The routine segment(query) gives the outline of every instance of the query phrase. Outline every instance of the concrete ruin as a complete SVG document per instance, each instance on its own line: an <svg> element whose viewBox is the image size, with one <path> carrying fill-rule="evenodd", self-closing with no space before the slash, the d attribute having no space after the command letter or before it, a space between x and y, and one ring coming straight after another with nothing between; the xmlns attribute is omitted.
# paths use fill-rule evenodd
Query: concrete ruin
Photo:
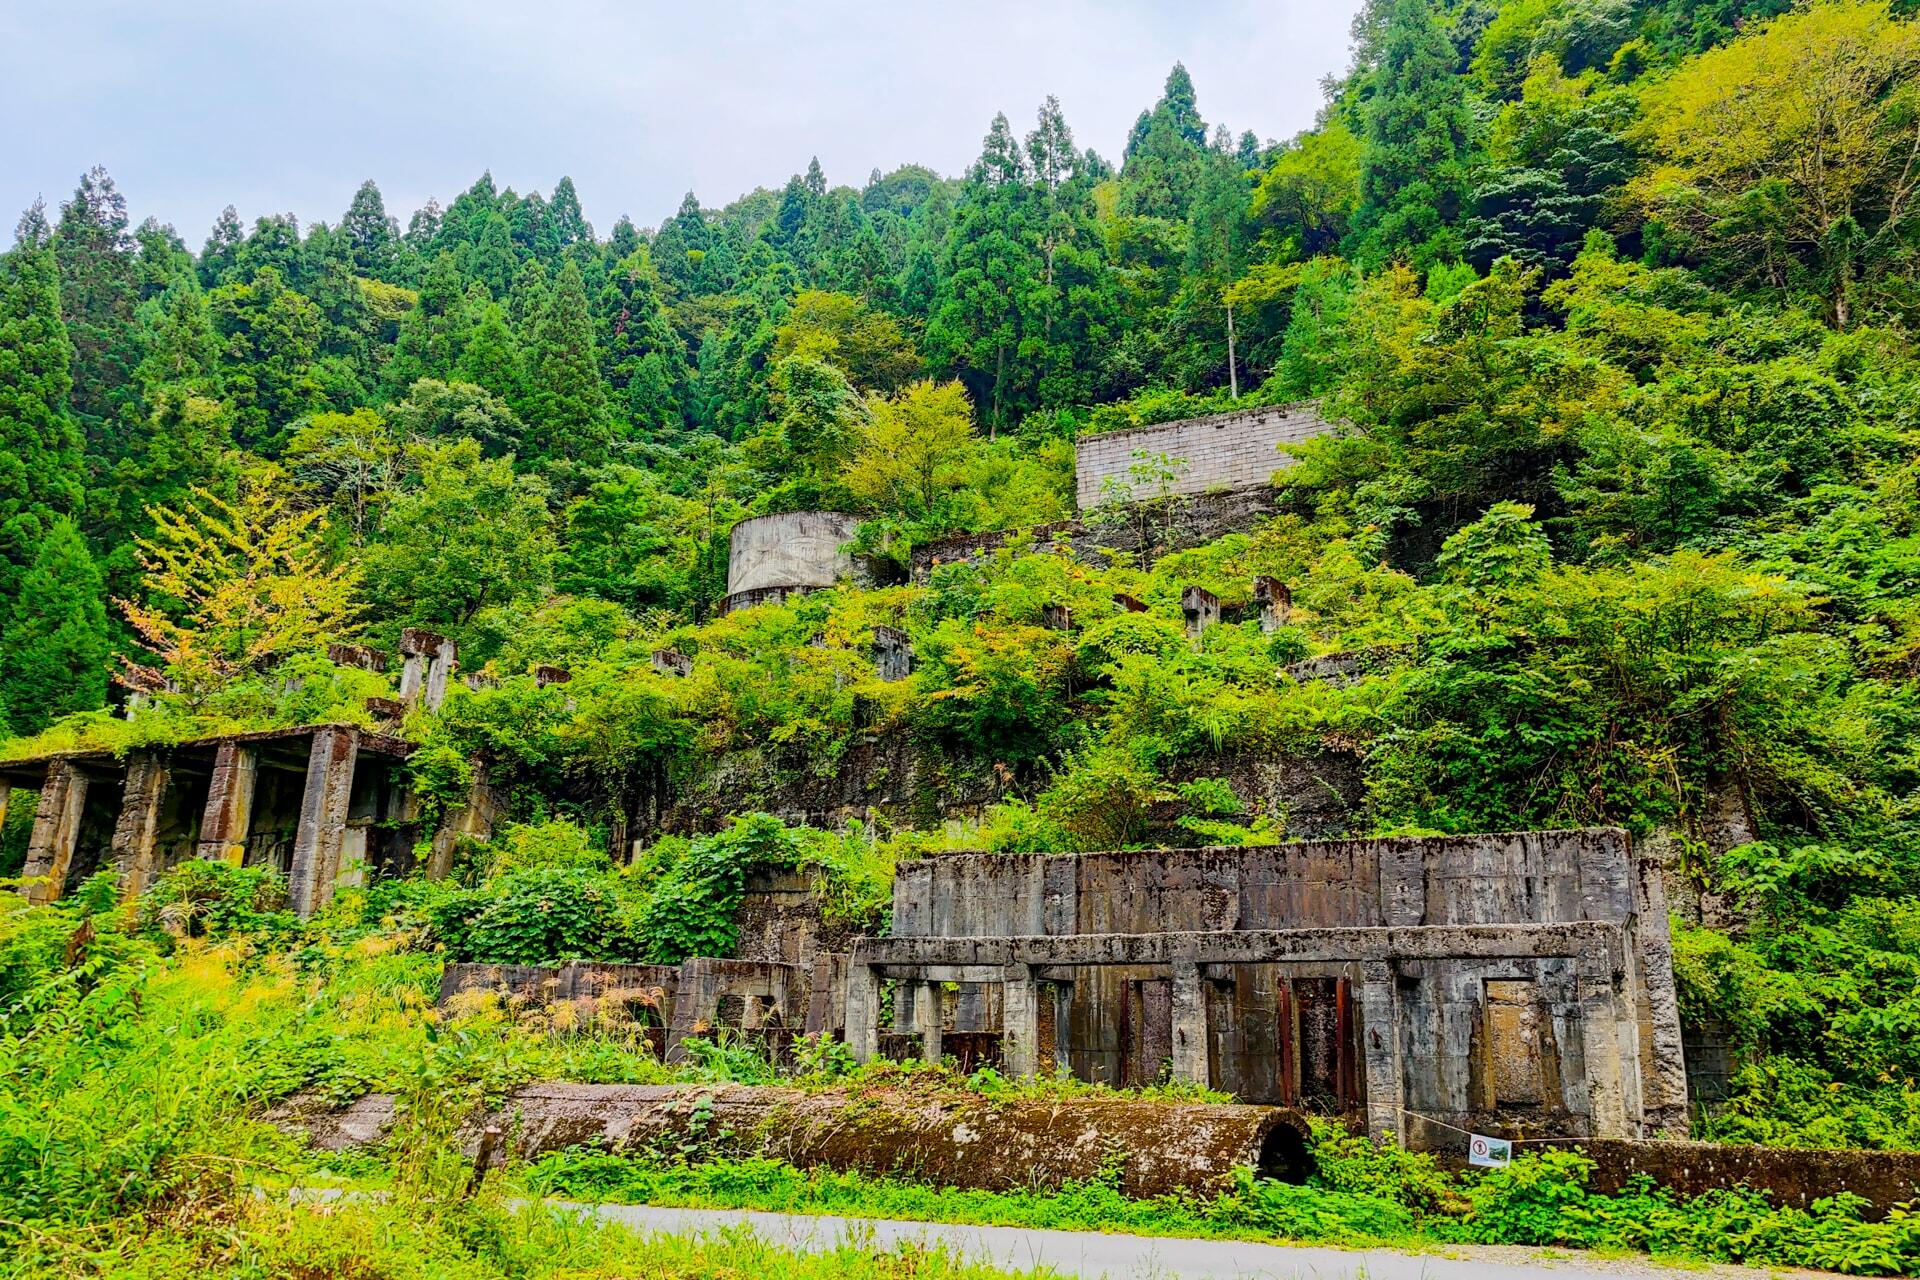
<svg viewBox="0 0 1920 1280"><path fill-rule="evenodd" d="M608 965L519 970L473 964L450 969L444 995L475 986L498 989L527 1002L584 1001L582 1015L654 989L644 1021L670 1059L687 1037L724 1030L758 1039L782 1057L801 1031L842 1037L857 1058L947 1058L1020 1076L1050 1071L1124 1088L1171 1078L1229 1091L1240 1100L1338 1116L1416 1149L1454 1151L1466 1130L1512 1137L1638 1139L1686 1134L1687 1092L1663 891L1657 867L1637 857L1624 831L1598 829L1073 855L944 855L900 866L888 937L847 939L827 928L804 876L760 875L742 903L737 957L690 960L678 968Z"/></svg>
<svg viewBox="0 0 1920 1280"><path fill-rule="evenodd" d="M998 1056L1010 1075L1054 1069L1091 1081L1138 1086L1166 1076L1228 1090L1241 1099L1355 1116L1372 1132L1419 1148L1448 1149L1461 1130L1531 1136L1635 1138L1686 1131L1686 1092L1663 892L1656 869L1640 865L1624 832L1607 829L1072 856L958 855L902 865L896 881L891 936L856 942L845 976L845 1038L859 1059L883 1052L882 994L891 989L896 1034L917 1038L922 1054L935 1057L954 1031L998 1034Z"/></svg>
<svg viewBox="0 0 1920 1280"><path fill-rule="evenodd" d="M774 514L746 520L734 526L730 536L727 594L722 603L722 612L779 601L814 590L827 588L856 575L856 559L843 548L854 539L859 519L843 513L806 511Z"/></svg>
<svg viewBox="0 0 1920 1280"><path fill-rule="evenodd" d="M1280 448L1329 432L1333 427L1320 417L1316 403L1301 402L1081 436L1076 443L1076 498L1081 511L1090 510L1102 501L1109 479L1126 488L1135 502L1162 496L1189 495L1266 485L1275 471L1293 465L1294 459ZM1150 458L1166 457L1174 466L1164 485L1135 486L1130 473L1141 453Z"/></svg>
<svg viewBox="0 0 1920 1280"><path fill-rule="evenodd" d="M330 724L216 737L133 751L121 759L106 751L64 753L0 763L0 814L14 789L39 793L23 876L28 897L51 902L95 872L113 869L127 895L137 895L168 869L189 858L215 859L238 865L268 865L287 878L291 908L303 918L328 903L336 887L362 883L372 871L402 874L411 869L420 818L404 767L412 744L352 725Z"/></svg>

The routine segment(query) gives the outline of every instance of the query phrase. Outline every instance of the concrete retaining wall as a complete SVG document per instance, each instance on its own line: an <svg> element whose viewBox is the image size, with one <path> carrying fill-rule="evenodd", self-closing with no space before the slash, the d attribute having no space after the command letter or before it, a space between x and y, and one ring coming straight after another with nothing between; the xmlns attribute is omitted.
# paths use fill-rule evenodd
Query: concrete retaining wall
<svg viewBox="0 0 1920 1280"><path fill-rule="evenodd" d="M1210 417L1146 426L1082 437L1076 443L1076 485L1078 506L1084 511L1101 502L1103 485L1110 476L1126 482L1137 451L1186 463L1170 486L1172 494L1188 494L1265 485L1276 470L1292 465L1294 459L1278 450L1282 443L1295 443L1330 430L1313 402L1281 406L1269 406ZM1159 496L1152 492L1135 492L1136 500Z"/></svg>

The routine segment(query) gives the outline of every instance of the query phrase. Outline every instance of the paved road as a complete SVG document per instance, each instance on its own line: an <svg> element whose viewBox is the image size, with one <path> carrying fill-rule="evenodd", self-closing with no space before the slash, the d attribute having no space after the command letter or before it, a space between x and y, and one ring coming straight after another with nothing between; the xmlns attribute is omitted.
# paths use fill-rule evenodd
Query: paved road
<svg viewBox="0 0 1920 1280"><path fill-rule="evenodd" d="M1224 1241L874 1220L745 1211L665 1208L614 1204L594 1206L562 1204L649 1232L698 1234L745 1226L769 1243L800 1250L832 1250L851 1234L880 1248L909 1243L946 1246L952 1252L1015 1270L1046 1266L1064 1275L1113 1280L1294 1280L1622 1280L1623 1276L1688 1275L1698 1280L1702 1272L1666 1272L1644 1264L1585 1263L1575 1260L1497 1261L1486 1257L1446 1258L1378 1250L1356 1251Z"/></svg>

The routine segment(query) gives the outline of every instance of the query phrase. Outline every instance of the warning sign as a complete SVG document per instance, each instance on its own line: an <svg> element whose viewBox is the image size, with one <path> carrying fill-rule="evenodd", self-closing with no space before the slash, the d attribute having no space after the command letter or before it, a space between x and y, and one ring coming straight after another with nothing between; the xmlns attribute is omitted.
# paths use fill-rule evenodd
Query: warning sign
<svg viewBox="0 0 1920 1280"><path fill-rule="evenodd" d="M1498 1168L1509 1166L1512 1156L1512 1145L1509 1140L1470 1133L1468 1160L1469 1165Z"/></svg>

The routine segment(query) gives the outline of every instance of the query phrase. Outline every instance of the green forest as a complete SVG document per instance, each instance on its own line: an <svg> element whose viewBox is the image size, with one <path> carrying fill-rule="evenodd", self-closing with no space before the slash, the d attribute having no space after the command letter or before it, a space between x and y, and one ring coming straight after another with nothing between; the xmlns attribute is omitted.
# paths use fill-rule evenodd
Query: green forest
<svg viewBox="0 0 1920 1280"><path fill-rule="evenodd" d="M435 1086L492 1090L535 1069L654 1080L512 1039L449 1045L420 1021L442 961L661 960L723 953L748 867L817 867L845 922L878 922L896 859L962 849L1070 852L1165 843L1150 819L1170 810L1193 845L1270 842L1285 826L1245 810L1208 764L1228 754L1350 753L1365 779L1356 836L1614 825L1669 851L1691 892L1673 906L1682 1013L1728 1037L1739 1069L1694 1136L1789 1145L1920 1149L1920 19L1882 0L1368 0L1312 129L1281 142L1205 117L1205 89L1176 64L1114 158L1080 147L1058 100L988 123L977 161L955 178L913 164L836 186L814 161L780 187L590 226L570 178L522 195L485 174L446 203L392 211L369 179L333 223L225 212L207 233L135 219L140 199L95 167L63 202L27 208L0 263L0 757L144 746L279 725L362 723L392 677L329 662L333 641L393 650L403 627L445 634L478 681L402 724L429 819L458 804L483 759L512 820L444 882L380 881L300 924L265 871L183 866L129 908L93 882L51 907L0 907L0 1074L38 1082L0 1101L0 1239L55 1273L114 1272L96 1230L134 1218L174 1234L150 1274L185 1274L240 1227L202 1152L260 1143L218 1112L315 1084L348 1097L435 1061ZM1336 426L1274 477L1280 514L1243 532L1162 556L1076 562L1016 536L998 554L911 580L911 553L949 535L1018 530L1073 517L1076 436L1307 399ZM939 800L840 831L741 813L714 833L622 847L644 807L731 757L825 775L875 733L903 733L994 802L950 821ZM724 614L729 531L746 517L801 510L851 511L879 580ZM1259 574L1292 587L1287 626L1222 625L1189 642L1178 596L1196 582L1241 607ZM229 1082L144 1127L127 1127L120 1092L172 1053ZM1292 680L1290 663L1363 649L1379 658L1351 684ZM878 624L913 638L913 674L882 682L864 646ZM0 876L19 876L34 808L16 793L0 832ZM527 1226L449 1251L514 1248L520 1275L558 1246ZM276 1000L338 1022L332 1038L260 1014ZM1894 1261L1821 1264L1900 1273L1920 1258L1912 1230ZM695 659L684 680L652 669L662 646ZM45 1117L65 1093L89 1099L62 1128ZM1041 610L1065 603L1081 626L1053 630ZM68 1154L60 1186L28 1176Z"/></svg>

